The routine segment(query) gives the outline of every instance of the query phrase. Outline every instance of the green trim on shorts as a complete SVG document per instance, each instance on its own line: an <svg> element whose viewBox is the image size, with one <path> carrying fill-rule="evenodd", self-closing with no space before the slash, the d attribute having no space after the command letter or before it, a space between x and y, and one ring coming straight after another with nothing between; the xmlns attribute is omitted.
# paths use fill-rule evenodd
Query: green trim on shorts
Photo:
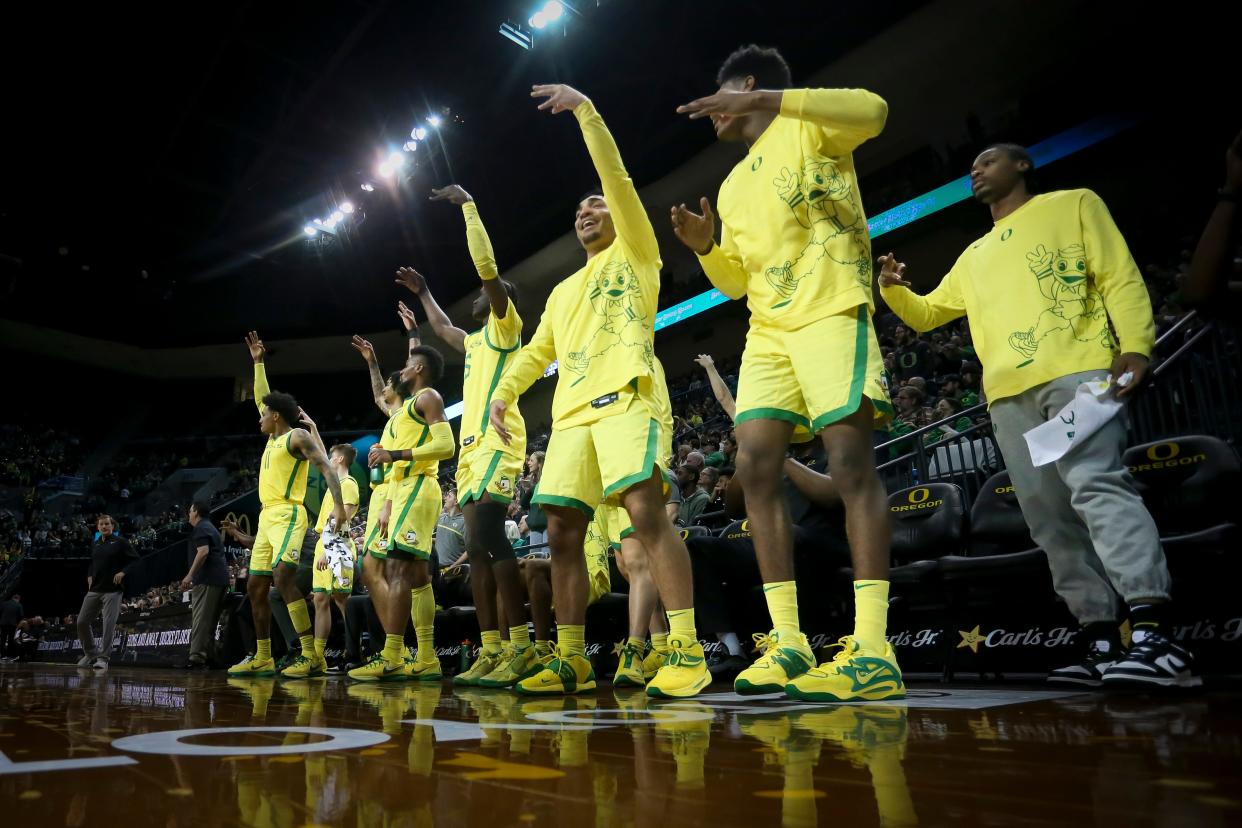
<svg viewBox="0 0 1242 828"><path fill-rule="evenodd" d="M548 505L573 508L580 510L590 519L594 517L595 510L584 502L573 498L554 495L536 494L532 498L532 503L537 503L541 505Z"/></svg>
<svg viewBox="0 0 1242 828"><path fill-rule="evenodd" d="M638 472L612 484L603 490L603 498L607 499L617 492L627 490L631 487L652 477L652 469L656 466L655 459L656 452L659 445L659 423L654 418L650 418L646 450L644 457L644 464Z"/></svg>
<svg viewBox="0 0 1242 828"><path fill-rule="evenodd" d="M420 489L427 475L420 475L417 480L414 486L414 490L408 499L402 511L395 522L390 522L390 535L389 539L390 551L407 551L407 555L411 549L415 553L426 555L413 547L402 549L401 545L391 536L394 525L398 530L402 526L409 511L417 499Z"/></svg>
<svg viewBox="0 0 1242 828"><path fill-rule="evenodd" d="M869 332L867 305L858 305L857 315L854 362L851 382L846 403L841 406L818 416L811 422L810 429L813 433L817 433L827 426L840 420L856 412L861 404L863 386L866 381Z"/></svg>
<svg viewBox="0 0 1242 828"><path fill-rule="evenodd" d="M430 557L430 552L418 549L415 547L402 545L398 542L393 542L392 547L389 551L388 557L393 557L400 560L414 560L427 561Z"/></svg>
<svg viewBox="0 0 1242 828"><path fill-rule="evenodd" d="M779 408L753 408L737 414L734 420L735 426L749 420L778 420L791 423L796 426L811 427L808 418L800 414Z"/></svg>
<svg viewBox="0 0 1242 828"><path fill-rule="evenodd" d="M262 570L248 569L248 575L257 575L263 577L271 577L273 573L272 570Z"/></svg>
<svg viewBox="0 0 1242 828"><path fill-rule="evenodd" d="M865 394L875 408L890 418L896 414L894 406L889 401L883 401L873 398Z"/></svg>
<svg viewBox="0 0 1242 828"><path fill-rule="evenodd" d="M311 591L313 593L327 593L332 590L315 587L313 587Z"/></svg>
<svg viewBox="0 0 1242 828"><path fill-rule="evenodd" d="M292 532L296 525L299 516L298 507L294 506L292 509L292 516L281 544L279 552L274 556L274 560L279 563L287 551Z"/></svg>
<svg viewBox="0 0 1242 828"><path fill-rule="evenodd" d="M478 487L477 492L467 492L464 498L459 498L459 503L464 504L473 500L480 502L504 452L496 450ZM512 500L503 496L492 493L492 499L497 502L501 502L507 505Z"/></svg>

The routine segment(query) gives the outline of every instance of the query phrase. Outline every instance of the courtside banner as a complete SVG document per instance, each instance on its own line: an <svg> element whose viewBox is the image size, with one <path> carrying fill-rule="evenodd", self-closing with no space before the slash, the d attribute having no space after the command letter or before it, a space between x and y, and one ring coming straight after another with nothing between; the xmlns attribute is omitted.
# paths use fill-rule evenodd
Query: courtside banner
<svg viewBox="0 0 1242 828"><path fill-rule="evenodd" d="M188 604L181 604L141 613L123 613L117 622L110 659L113 665L176 666L185 663L189 654L191 614ZM38 643L36 659L41 661L73 663L82 657L83 651L75 629L70 627L51 628ZM98 632L101 625L97 622L94 626Z"/></svg>

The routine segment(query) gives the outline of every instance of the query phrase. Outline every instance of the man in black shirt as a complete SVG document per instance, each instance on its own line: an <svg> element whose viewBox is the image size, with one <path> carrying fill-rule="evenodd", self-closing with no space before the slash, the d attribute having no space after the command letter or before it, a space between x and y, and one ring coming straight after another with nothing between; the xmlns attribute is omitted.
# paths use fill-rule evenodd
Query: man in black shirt
<svg viewBox="0 0 1242 828"><path fill-rule="evenodd" d="M78 615L77 630L84 655L78 662L78 666L103 669L108 666L116 622L120 609L126 567L139 557L128 541L116 535L116 524L111 516L102 513L97 520L98 538L93 545L91 562L87 580L88 590ZM95 619L103 614L102 646L97 649L91 627Z"/></svg>
<svg viewBox="0 0 1242 828"><path fill-rule="evenodd" d="M18 654L14 646L14 638L17 627L23 616L23 608L20 602L21 595L15 594L0 604L0 657L13 657Z"/></svg>
<svg viewBox="0 0 1242 828"><path fill-rule="evenodd" d="M935 369L933 352L929 345L920 339L918 335L905 326L899 324L894 328L893 339L896 351L896 377L903 383L916 376L928 377L933 375Z"/></svg>
<svg viewBox="0 0 1242 828"><path fill-rule="evenodd" d="M188 518L192 530L188 545L189 570L180 585L182 591L191 590L192 625L188 668L193 669L206 668L210 657L212 641L223 597L228 587L228 571L220 535L210 520L210 509L206 503L196 501L189 507Z"/></svg>

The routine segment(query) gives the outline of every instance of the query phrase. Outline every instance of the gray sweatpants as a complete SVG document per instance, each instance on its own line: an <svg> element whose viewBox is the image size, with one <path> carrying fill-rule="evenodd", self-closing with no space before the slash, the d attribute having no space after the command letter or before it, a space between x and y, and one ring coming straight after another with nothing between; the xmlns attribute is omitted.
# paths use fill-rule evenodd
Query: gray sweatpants
<svg viewBox="0 0 1242 828"><path fill-rule="evenodd" d="M1118 620L1117 593L1128 602L1141 598L1169 598L1170 578L1156 527L1121 459L1127 438L1125 410L1056 463L1034 468L1023 433L1055 416L1072 399L1079 383L1105 378L1107 370L1071 374L992 403L991 414L995 434L1033 540L1046 552L1055 589L1081 624Z"/></svg>
<svg viewBox="0 0 1242 828"><path fill-rule="evenodd" d="M122 593L118 591L101 593L88 591L83 601L77 620L77 631L84 654L94 658L102 658L106 661L110 659L114 632L121 605ZM96 648L92 628L93 621L102 614L103 621L102 650Z"/></svg>
<svg viewBox="0 0 1242 828"><path fill-rule="evenodd" d="M212 643L216 629L223 597L227 587L218 586L196 585L191 592L191 602L192 618L190 652L190 661L210 662L211 658Z"/></svg>

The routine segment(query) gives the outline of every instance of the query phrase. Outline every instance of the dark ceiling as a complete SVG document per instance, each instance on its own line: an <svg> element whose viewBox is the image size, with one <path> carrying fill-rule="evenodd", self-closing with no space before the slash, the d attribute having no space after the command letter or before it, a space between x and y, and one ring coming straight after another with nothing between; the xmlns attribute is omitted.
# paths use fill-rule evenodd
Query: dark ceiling
<svg viewBox="0 0 1242 828"><path fill-rule="evenodd" d="M894 23L919 3L848 4L631 0L580 1L565 37L550 36L525 53L496 32L504 18L526 20L536 2L366 3L197 5L138 12L118 5L26 22L19 51L6 56L10 121L0 232L0 315L55 328L152 346L232 341L253 326L271 338L371 331L394 324L392 270L413 263L431 277L442 301L456 299L475 285L457 210L425 201L429 188L457 180L476 196L503 266L515 263L569 230L574 200L594 178L571 117L539 114L528 94L532 82L568 82L593 97L613 129L634 178L642 185L674 169L714 140L709 129L674 115L675 105L712 89L715 67L736 45L754 41L780 46L801 78ZM400 187L380 185L368 196L358 185L373 176L379 150L405 141L411 128L433 110L450 113L439 141L429 141L415 153L419 164ZM300 228L329 210L333 198L365 199L365 219L343 243L322 249L308 243Z"/></svg>

